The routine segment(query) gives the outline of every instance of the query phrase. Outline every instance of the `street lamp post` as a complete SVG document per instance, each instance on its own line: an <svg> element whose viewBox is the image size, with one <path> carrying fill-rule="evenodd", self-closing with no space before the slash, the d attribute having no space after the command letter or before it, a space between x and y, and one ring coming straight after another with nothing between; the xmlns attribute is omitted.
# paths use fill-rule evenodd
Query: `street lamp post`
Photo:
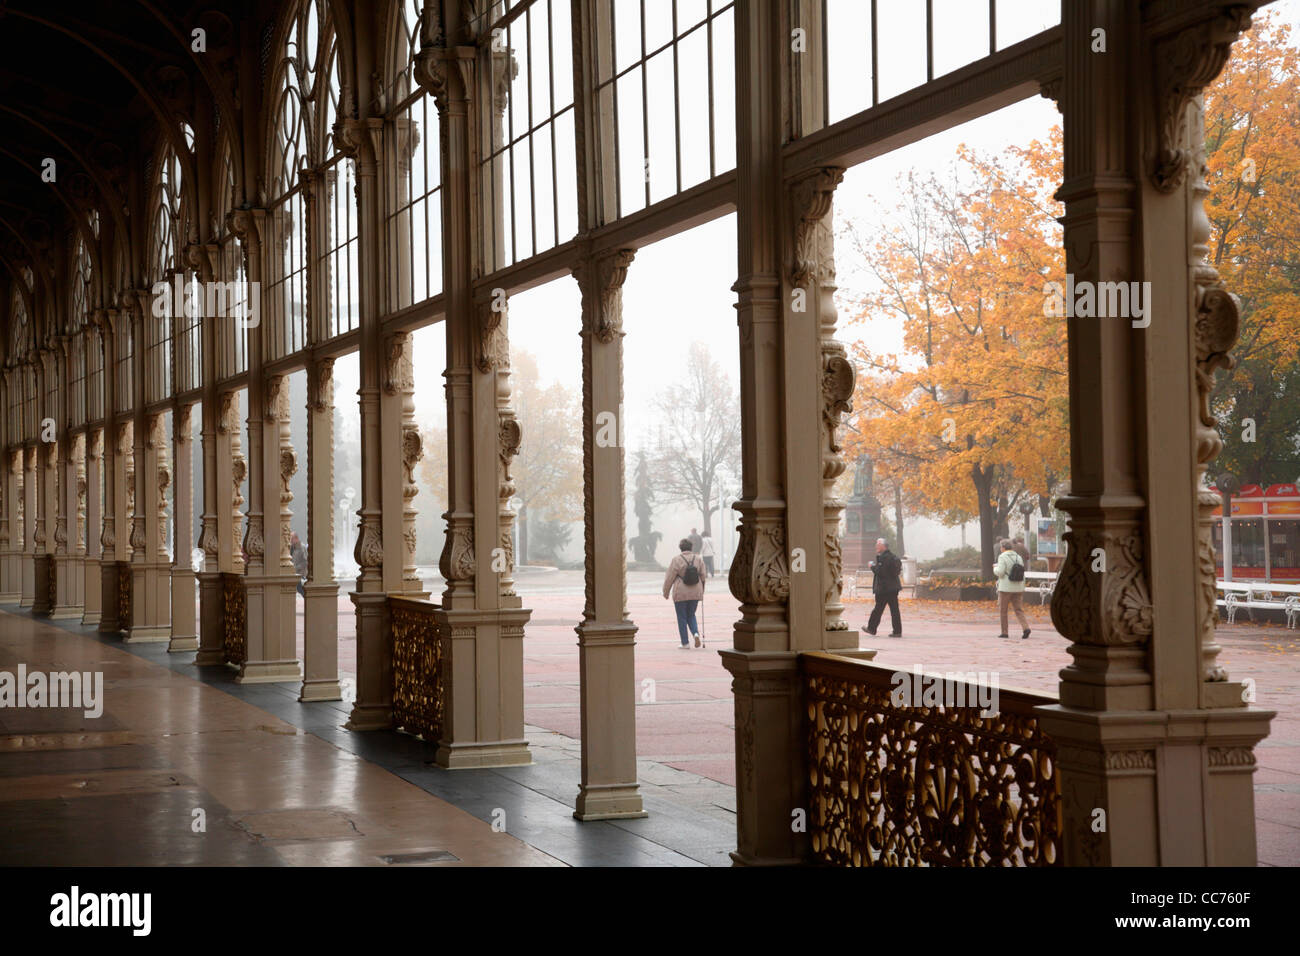
<svg viewBox="0 0 1300 956"><path fill-rule="evenodd" d="M728 566L728 554L734 553L734 529L732 525L732 521L722 517L727 514L738 499L738 495L727 494L721 498L722 506L719 519L720 525L720 533L719 572L725 571Z"/></svg>
<svg viewBox="0 0 1300 956"><path fill-rule="evenodd" d="M1223 472L1216 478L1216 486L1221 495L1222 505L1221 509L1223 562L1224 581L1233 581L1232 562L1232 513L1231 502L1232 496L1240 487L1239 479L1234 475L1228 472Z"/></svg>

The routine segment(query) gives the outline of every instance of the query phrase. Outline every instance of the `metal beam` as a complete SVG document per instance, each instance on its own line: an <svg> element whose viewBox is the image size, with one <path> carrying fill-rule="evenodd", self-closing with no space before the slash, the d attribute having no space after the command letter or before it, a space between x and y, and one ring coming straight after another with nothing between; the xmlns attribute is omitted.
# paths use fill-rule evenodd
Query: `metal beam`
<svg viewBox="0 0 1300 956"><path fill-rule="evenodd" d="M1044 84L1061 77L1063 60L1062 35L1059 25L803 138L787 144L783 152L786 179L796 178L817 167L855 165L918 141L1039 93Z"/></svg>

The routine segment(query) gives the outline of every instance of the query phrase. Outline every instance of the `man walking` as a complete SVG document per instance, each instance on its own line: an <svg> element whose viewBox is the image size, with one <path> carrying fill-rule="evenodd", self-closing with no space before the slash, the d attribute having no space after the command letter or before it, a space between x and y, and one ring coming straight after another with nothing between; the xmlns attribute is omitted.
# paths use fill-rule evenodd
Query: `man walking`
<svg viewBox="0 0 1300 956"><path fill-rule="evenodd" d="M876 636L878 626L886 607L890 609L892 629L890 637L901 637L901 618L898 601L898 595L901 590L901 561L888 547L885 539L881 538L876 541L876 559L870 567L873 572L873 581L872 588L876 598L875 606L870 616L868 624L861 629L871 636Z"/></svg>
<svg viewBox="0 0 1300 956"><path fill-rule="evenodd" d="M702 536L698 533L697 529L693 527L687 540L690 542L692 552L697 555L701 554L703 541Z"/></svg>

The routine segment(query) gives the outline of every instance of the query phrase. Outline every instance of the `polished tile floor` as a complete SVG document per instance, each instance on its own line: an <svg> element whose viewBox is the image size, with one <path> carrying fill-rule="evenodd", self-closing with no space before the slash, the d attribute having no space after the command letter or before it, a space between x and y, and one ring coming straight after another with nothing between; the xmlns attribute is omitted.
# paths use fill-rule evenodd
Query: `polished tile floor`
<svg viewBox="0 0 1300 956"><path fill-rule="evenodd" d="M0 611L0 669L14 672L22 662L30 672L103 672L105 698L102 716L87 717L83 709L0 709L0 865L400 865L408 861L520 866L560 865L560 861L366 760L245 701L114 646L22 615Z"/></svg>
<svg viewBox="0 0 1300 956"><path fill-rule="evenodd" d="M227 668L195 668L192 653L168 654L165 644L129 644L67 621L49 622L12 607L0 608L0 672L102 671L105 697L102 717L86 717L81 709L0 709L0 865L576 865L728 866L736 842L733 788L647 759L637 763L648 818L580 824L571 817L580 771L579 741L534 725L526 728L534 760L532 766L448 772L432 765L433 746L398 733L353 733L343 728L350 706L347 702L298 703L296 684L238 685Z"/></svg>

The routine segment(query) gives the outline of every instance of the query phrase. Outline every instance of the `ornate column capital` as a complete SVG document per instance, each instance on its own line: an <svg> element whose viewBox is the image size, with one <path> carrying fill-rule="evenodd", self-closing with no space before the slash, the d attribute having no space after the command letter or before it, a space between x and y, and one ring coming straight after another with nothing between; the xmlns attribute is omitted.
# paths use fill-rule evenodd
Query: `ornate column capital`
<svg viewBox="0 0 1300 956"><path fill-rule="evenodd" d="M498 369L509 368L509 350L507 334L508 320L508 302L493 294L492 298L482 299L474 303L474 324L476 347L476 367L480 372L488 373Z"/></svg>
<svg viewBox="0 0 1300 956"><path fill-rule="evenodd" d="M477 49L469 46L457 47L436 46L429 47L423 46L416 59L415 78L424 89L433 95L440 114L445 114L455 105L458 111L463 110L471 98Z"/></svg>
<svg viewBox="0 0 1300 956"><path fill-rule="evenodd" d="M1171 192L1181 186L1195 157L1187 141L1187 107L1221 71L1231 53L1232 44L1251 26L1251 15L1261 3L1245 2L1224 5L1206 19L1176 29L1153 39L1149 59L1153 67L1153 105L1158 126L1157 152L1150 173L1153 184L1162 192Z"/></svg>
<svg viewBox="0 0 1300 956"><path fill-rule="evenodd" d="M414 390L414 375L410 333L399 332L388 336L385 343L384 360L384 391L391 395Z"/></svg>
<svg viewBox="0 0 1300 956"><path fill-rule="evenodd" d="M322 357L315 359L316 377L309 401L309 408L315 412L324 412L334 407L334 396L333 373L335 361L333 357Z"/></svg>
<svg viewBox="0 0 1300 956"><path fill-rule="evenodd" d="M382 153L383 120L374 116L363 119L348 117L337 120L331 131L335 148L346 157L360 164L369 164L377 162Z"/></svg>
<svg viewBox="0 0 1300 956"><path fill-rule="evenodd" d="M582 335L593 334L600 343L607 344L623 333L621 289L625 281L628 269L635 256L635 249L627 248L585 254L574 268L574 275L578 282L583 300L583 322Z"/></svg>
<svg viewBox="0 0 1300 956"><path fill-rule="evenodd" d="M805 173L790 183L788 189L791 219L794 229L794 257L790 277L792 285L803 287L816 277L819 258L817 244L818 227L830 211L834 192L843 179L845 172L843 167L827 166Z"/></svg>

